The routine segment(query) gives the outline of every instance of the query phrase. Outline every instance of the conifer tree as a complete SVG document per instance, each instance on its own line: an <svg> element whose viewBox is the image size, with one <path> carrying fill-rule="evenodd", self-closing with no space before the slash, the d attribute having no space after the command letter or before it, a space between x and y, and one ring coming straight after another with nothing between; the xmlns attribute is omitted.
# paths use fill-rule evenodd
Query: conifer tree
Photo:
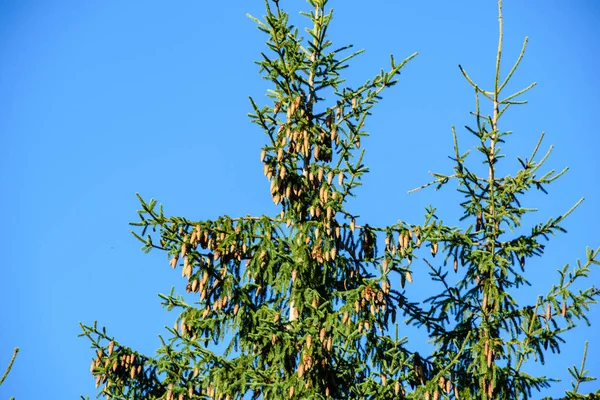
<svg viewBox="0 0 600 400"><path fill-rule="evenodd" d="M497 167L502 158L500 146L512 133L500 126L500 119L533 85L508 96L503 92L524 55L526 44L506 77L500 75L502 48L502 3L498 2L500 32L493 88L486 89L473 82L465 70L460 69L475 93L474 125L466 129L480 141L473 154L459 150L458 134L454 131L453 174L434 174L434 181L423 186L445 187L453 181L464 198L460 226L446 226L429 206L421 223L398 222L387 226L372 226L346 205L368 170L363 163L365 122L386 89L396 84L401 69L416 53L397 63L392 56L389 68L354 89L345 85L342 75L350 60L361 52L348 53L352 46L335 48L326 35L333 15L325 0L307 0L313 10L302 14L311 23L303 39L277 1L267 0L265 20L253 19L267 36L268 51L258 63L264 77L273 84L268 93L272 103L262 106L251 99L251 120L266 133L267 143L260 154L273 201L282 211L274 216L223 217L198 221L166 215L155 200L142 200L135 236L144 243L145 252L155 249L167 252L170 266L181 269L186 293L161 294L165 308L180 312L156 356L142 355L96 326L81 325L96 352L91 368L98 389L110 399L279 399L363 398L386 399L526 399L549 387L551 378L527 375L522 366L531 361L543 362L549 351L556 352L562 340L560 335L580 321L600 293L594 286L577 292L573 288L587 277L600 251L587 249L585 262L558 270L558 282L534 304L517 304L514 290L527 283L527 259L543 254L546 238L562 231L561 223L579 203L564 214L526 229L520 225L524 214L533 211L520 205L521 196L533 189L542 190L565 172L539 172L550 152L538 157L543 135L528 158L518 158L522 168L514 175L499 176ZM407 297L404 286L412 283L413 268L429 268L432 280L439 285L439 292L422 303ZM435 348L428 354L416 352L407 337L401 337L403 324L415 325L431 338ZM567 398L584 398L578 393L580 383L590 379L583 367L571 369L576 381ZM480 172L477 156L485 162L485 175Z"/></svg>

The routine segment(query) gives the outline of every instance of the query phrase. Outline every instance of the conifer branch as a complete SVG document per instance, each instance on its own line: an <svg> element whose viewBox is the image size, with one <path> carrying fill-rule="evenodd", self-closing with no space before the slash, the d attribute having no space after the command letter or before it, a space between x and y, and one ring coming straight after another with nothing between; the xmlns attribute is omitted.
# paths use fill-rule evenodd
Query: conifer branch
<svg viewBox="0 0 600 400"><path fill-rule="evenodd" d="M0 385L3 383L6 378L8 374L11 370L14 362L19 351L19 349L18 347L13 350L13 354L9 363L3 375L0 379Z"/></svg>

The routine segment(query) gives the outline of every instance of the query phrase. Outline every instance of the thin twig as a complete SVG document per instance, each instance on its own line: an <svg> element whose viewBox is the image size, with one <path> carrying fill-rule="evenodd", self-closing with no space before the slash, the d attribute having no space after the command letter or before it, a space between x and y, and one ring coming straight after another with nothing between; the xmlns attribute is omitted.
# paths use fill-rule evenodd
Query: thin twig
<svg viewBox="0 0 600 400"><path fill-rule="evenodd" d="M11 369L12 369L13 364L19 351L19 349L18 347L14 349L13 355L9 364L4 374L0 380L0 385L3 383Z"/></svg>

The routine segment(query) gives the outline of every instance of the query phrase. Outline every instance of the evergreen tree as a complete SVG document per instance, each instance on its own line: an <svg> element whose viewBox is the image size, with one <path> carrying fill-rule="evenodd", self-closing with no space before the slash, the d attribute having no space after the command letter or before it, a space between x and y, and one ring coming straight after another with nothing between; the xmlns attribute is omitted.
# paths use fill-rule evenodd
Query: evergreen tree
<svg viewBox="0 0 600 400"><path fill-rule="evenodd" d="M168 337L153 358L139 353L94 326L81 326L96 352L90 368L102 393L113 399L372 398L527 399L550 385L551 378L529 376L522 368L529 361L543 362L548 351L558 351L562 333L576 326L600 292L594 287L576 293L573 286L586 278L600 251L588 249L585 262L559 270L558 282L534 304L517 304L514 291L526 283L526 259L543 254L544 240L562 230L560 223L580 203L558 217L526 229L520 225L524 214L533 210L520 206L521 196L533 189L542 190L566 171L539 173L550 152L538 158L542 137L528 159L518 158L522 168L514 175L499 176L500 146L511 134L498 124L509 107L525 102L518 99L534 85L507 96L503 91L522 59L527 42L506 78L500 76L502 45L502 4L499 0L499 38L494 86L486 91L461 71L475 92L474 126L466 129L480 141L474 153L482 157L486 170L483 176L469 151L461 152L454 132L453 174L434 174L432 185L441 188L454 181L463 197L461 227L447 226L436 215L435 207L427 208L423 223L400 222L379 228L362 221L346 205L367 171L361 146L366 119L385 89L394 85L402 68L416 53L399 63L392 58L389 68L355 89L345 86L341 72L359 52L347 53L351 46L334 49L326 34L333 15L325 0L307 0L313 10L303 14L312 24L303 39L277 1L267 0L265 20L253 19L267 35L269 52L258 63L265 78L272 82L271 104L261 106L251 99L253 120L269 137L261 155L273 200L282 210L277 216L220 217L215 220L197 221L166 215L155 200L141 200L139 230L133 234L144 243L144 250L158 249L167 253L172 268L181 268L187 294L160 295L166 308L181 311ZM428 266L432 280L439 284L440 292L423 302L408 298L403 286L412 282L412 269ZM417 326L431 338L435 348L428 354L419 354L399 332L403 323ZM567 397L576 399L580 382L590 380L583 367L571 370L577 382ZM479 101L492 104L488 114Z"/></svg>

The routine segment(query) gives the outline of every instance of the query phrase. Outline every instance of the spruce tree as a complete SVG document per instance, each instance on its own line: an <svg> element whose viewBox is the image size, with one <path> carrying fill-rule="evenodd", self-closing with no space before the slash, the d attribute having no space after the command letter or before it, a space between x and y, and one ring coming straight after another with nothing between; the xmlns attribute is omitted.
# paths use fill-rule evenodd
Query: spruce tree
<svg viewBox="0 0 600 400"><path fill-rule="evenodd" d="M155 200L142 200L134 235L144 243L144 252L156 249L167 253L171 268L181 268L186 293L161 294L165 308L180 312L156 356L142 355L96 326L81 325L96 353L90 369L102 394L112 399L168 399L315 398L511 399L528 398L550 386L551 378L529 376L522 368L527 362L543 362L548 352L558 352L562 334L580 321L600 293L595 287L577 291L573 288L587 277L600 251L587 249L585 261L558 270L558 283L533 304L519 304L514 297L517 288L527 283L527 259L543 254L546 238L562 231L561 223L579 203L560 216L527 228L520 225L524 215L533 210L522 206L520 200L529 190L542 190L565 172L540 172L550 152L539 156L543 134L528 158L518 158L521 167L515 175L499 176L500 146L512 133L499 125L501 118L533 85L507 96L504 91L524 55L526 44L506 77L500 75L502 48L502 4L499 0L499 39L493 88L483 89L460 68L476 96L473 126L465 128L480 141L473 153L459 149L458 135L454 130L453 173L436 175L428 185L443 188L454 181L464 198L459 226L447 226L437 217L435 207L428 207L422 223L397 222L388 226L372 226L346 205L368 170L363 163L365 122L385 89L396 84L401 69L416 53L397 63L391 56L389 68L356 88L346 87L342 72L359 52L349 52L351 45L335 49L326 34L333 15L325 0L307 0L312 10L302 14L311 23L303 38L277 0L267 0L264 20L253 18L267 37L268 51L258 63L262 74L272 85L268 92L270 103L262 106L251 99L251 120L266 133L267 143L260 154L274 203L281 209L276 216L223 217L198 221L166 215ZM423 302L408 298L404 286L412 283L413 268L427 268L440 291ZM415 325L433 341L433 351L419 354L401 334L403 324ZM565 396L577 399L580 383L590 379L582 368L573 368L574 388Z"/></svg>

